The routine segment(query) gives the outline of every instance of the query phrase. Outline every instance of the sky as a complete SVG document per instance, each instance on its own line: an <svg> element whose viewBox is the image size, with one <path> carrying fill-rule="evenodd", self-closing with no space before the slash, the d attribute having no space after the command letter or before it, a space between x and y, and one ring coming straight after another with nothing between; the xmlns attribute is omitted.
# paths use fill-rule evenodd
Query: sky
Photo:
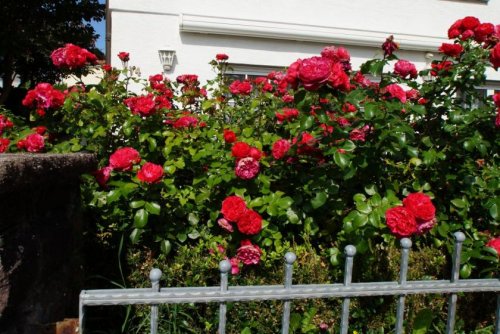
<svg viewBox="0 0 500 334"><path fill-rule="evenodd" d="M96 47L102 51L104 54L105 52L105 33L106 35L105 28L105 20L104 18L101 22L97 22L93 21L91 23L99 37L96 42ZM105 4L106 0L99 0L99 3L104 4Z"/></svg>

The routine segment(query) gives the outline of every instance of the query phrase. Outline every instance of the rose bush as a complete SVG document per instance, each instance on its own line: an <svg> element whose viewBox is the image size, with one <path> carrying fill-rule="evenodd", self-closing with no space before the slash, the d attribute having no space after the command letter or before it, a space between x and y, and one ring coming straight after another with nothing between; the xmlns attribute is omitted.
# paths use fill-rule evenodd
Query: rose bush
<svg viewBox="0 0 500 334"><path fill-rule="evenodd" d="M124 52L118 55L124 63L124 70L103 66L103 80L97 85L72 87L63 92L44 82L27 94L24 104L34 109L32 118L48 128L45 134L12 131L3 117L1 150L38 152L42 150L60 152L93 151L99 155L100 169L85 184L86 201L97 217L101 229L112 234L126 233L134 244L140 243L167 253L176 245L198 240L225 245L226 256L239 266L260 263L282 251L283 242L309 240L338 266L340 249L350 242L369 259L376 244L393 244L399 236L418 238L420 246L433 245L450 251L453 232L460 230L467 234L461 274L464 278L472 274L492 275L492 264L498 263L498 258L486 244L498 235L499 183L498 155L499 97L483 99L474 89L484 83L486 66L498 67L498 29L470 18L454 22L448 33L454 42L442 44L443 59L433 61L431 69L417 70L413 63L397 58L398 45L391 35L383 45L384 57L367 61L357 70L351 68L348 49L331 46L324 49L320 55L295 61L284 71L271 73L254 81L228 81L228 55L218 54L211 63L216 71L215 79L201 86L196 75L188 74L170 79L158 74L142 82L126 64L132 57ZM137 94L127 90L130 81L144 83L144 91ZM53 54L57 63L66 64L62 51ZM370 81L366 75L378 78L377 82Z"/></svg>

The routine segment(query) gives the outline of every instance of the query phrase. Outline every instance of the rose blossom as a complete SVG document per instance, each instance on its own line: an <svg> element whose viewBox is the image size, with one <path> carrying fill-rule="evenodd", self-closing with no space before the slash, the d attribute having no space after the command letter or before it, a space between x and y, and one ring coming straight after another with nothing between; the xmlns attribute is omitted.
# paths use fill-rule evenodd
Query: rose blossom
<svg viewBox="0 0 500 334"><path fill-rule="evenodd" d="M281 159L285 157L291 146L291 144L289 140L283 139L279 139L273 144L272 149L272 154L275 159Z"/></svg>
<svg viewBox="0 0 500 334"><path fill-rule="evenodd" d="M94 172L93 174L95 178L97 183L102 187L106 187L106 185L110 177L113 168L109 166L106 166Z"/></svg>
<svg viewBox="0 0 500 334"><path fill-rule="evenodd" d="M4 153L7 150L10 143L10 140L7 138L0 138L0 153Z"/></svg>
<svg viewBox="0 0 500 334"><path fill-rule="evenodd" d="M252 210L248 210L245 215L244 215L236 222L239 231L244 234L250 235L254 235L260 232L262 228L262 217L256 211Z"/></svg>
<svg viewBox="0 0 500 334"><path fill-rule="evenodd" d="M127 52L122 52L124 51L117 53L118 58L123 62L128 62L130 59L130 54Z"/></svg>
<svg viewBox="0 0 500 334"><path fill-rule="evenodd" d="M233 275L237 275L239 272L240 271L239 266L240 261L239 260L237 257L234 257L230 259L231 267L231 274Z"/></svg>
<svg viewBox="0 0 500 334"><path fill-rule="evenodd" d="M262 252L260 248L256 245L253 245L250 240L246 239L246 240L241 241L241 245L240 248L238 248L236 257L244 264L247 265L254 265L259 263Z"/></svg>
<svg viewBox="0 0 500 334"><path fill-rule="evenodd" d="M495 127L500 128L500 108L497 109L497 114L495 120Z"/></svg>
<svg viewBox="0 0 500 334"><path fill-rule="evenodd" d="M236 135L233 131L228 129L224 129L223 132L224 141L227 143L232 143L236 141L237 139Z"/></svg>
<svg viewBox="0 0 500 334"><path fill-rule="evenodd" d="M500 92L493 94L493 100L496 107L500 107Z"/></svg>
<svg viewBox="0 0 500 334"><path fill-rule="evenodd" d="M25 147L28 152L30 152L34 153L42 151L45 145L44 138L44 137L39 134L35 133L36 134L31 134L26 137L25 140Z"/></svg>
<svg viewBox="0 0 500 334"><path fill-rule="evenodd" d="M382 48L384 52L384 57L391 56L395 50L399 49L399 45L398 44L394 42L394 38L393 35L390 35L382 45Z"/></svg>
<svg viewBox="0 0 500 334"><path fill-rule="evenodd" d="M133 164L140 163L141 159L138 151L133 148L129 147L125 147L116 150L109 158L109 165L115 170L123 171L130 170Z"/></svg>
<svg viewBox="0 0 500 334"><path fill-rule="evenodd" d="M296 109L292 108L283 108L282 111L282 113L276 112L275 115L278 120L278 124L282 123L284 121L289 121L294 119L298 117L299 113L300 112Z"/></svg>
<svg viewBox="0 0 500 334"><path fill-rule="evenodd" d="M392 84L385 87L386 92L390 95L390 97L399 99L402 103L406 103L406 94L402 87L397 84Z"/></svg>
<svg viewBox="0 0 500 334"><path fill-rule="evenodd" d="M221 212L226 220L233 222L237 221L248 211L245 201L241 197L232 195L234 196L230 196L223 200L222 205Z"/></svg>
<svg viewBox="0 0 500 334"><path fill-rule="evenodd" d="M137 173L137 178L141 181L147 183L156 183L160 181L163 176L164 173L163 166L149 162L146 162Z"/></svg>
<svg viewBox="0 0 500 334"><path fill-rule="evenodd" d="M399 206L388 209L385 214L386 223L391 232L397 237L409 237L417 231L417 223L412 213L404 207Z"/></svg>
<svg viewBox="0 0 500 334"><path fill-rule="evenodd" d="M251 147L249 152L249 156L258 161L262 158L263 153L258 149L254 147Z"/></svg>
<svg viewBox="0 0 500 334"><path fill-rule="evenodd" d="M229 87L229 89L232 94L239 95L249 95L251 92L253 87L252 86L248 80L243 81L235 80Z"/></svg>
<svg viewBox="0 0 500 334"><path fill-rule="evenodd" d="M416 234L418 234L420 235L425 233L431 230L437 222L437 220L435 217L434 219L420 223L417 220L418 225Z"/></svg>
<svg viewBox="0 0 500 334"><path fill-rule="evenodd" d="M442 43L441 48L440 46L439 51L451 57L458 57L462 54L463 50L463 48L460 44L456 44Z"/></svg>
<svg viewBox="0 0 500 334"><path fill-rule="evenodd" d="M495 69L498 69L500 66L500 43L497 43L494 48L493 47L490 51L490 56L489 58L492 65Z"/></svg>
<svg viewBox="0 0 500 334"><path fill-rule="evenodd" d="M435 208L431 201L430 197L427 195L419 192L417 193L412 193L407 196L403 201L404 207L414 215L418 222L426 222L434 219L435 215Z"/></svg>
<svg viewBox="0 0 500 334"><path fill-rule="evenodd" d="M182 116L173 123L173 127L177 129L187 128L191 127L195 127L198 123L198 119L196 117L190 116Z"/></svg>
<svg viewBox="0 0 500 334"><path fill-rule="evenodd" d="M437 62L433 62L431 65L431 69L430 74L433 76L437 76L438 74L445 75L452 69L453 65L454 64L450 61L444 60L446 61Z"/></svg>
<svg viewBox="0 0 500 334"><path fill-rule="evenodd" d="M319 89L322 85L326 83L331 73L332 61L326 58L325 57L314 57L308 58L302 61L298 74L298 77L302 83L305 89L311 91Z"/></svg>
<svg viewBox="0 0 500 334"><path fill-rule="evenodd" d="M216 60L221 61L226 60L230 57L228 55L223 53L218 53L220 54L216 54Z"/></svg>
<svg viewBox="0 0 500 334"><path fill-rule="evenodd" d="M138 114L142 116L149 116L153 114L156 110L156 106L153 95L151 94L145 96L131 97L124 100L125 105L130 108L133 114Z"/></svg>
<svg viewBox="0 0 500 334"><path fill-rule="evenodd" d="M479 43L483 42L495 32L495 27L493 24L489 23L482 23L477 27L475 28L474 33L474 39Z"/></svg>
<svg viewBox="0 0 500 334"><path fill-rule="evenodd" d="M259 168L260 166L258 161L252 157L247 157L239 160L238 161L235 168L235 172L236 176L242 179L247 180L253 179L259 172Z"/></svg>
<svg viewBox="0 0 500 334"><path fill-rule="evenodd" d="M369 127L370 126L366 125L365 126L361 128L357 128L352 130L349 135L350 140L354 141L358 141L365 142L366 138L366 135L369 129Z"/></svg>
<svg viewBox="0 0 500 334"><path fill-rule="evenodd" d="M329 74L328 83L331 87L344 91L346 91L350 90L350 82L349 77L346 73L342 64L340 63L334 63L331 67L330 76Z"/></svg>
<svg viewBox="0 0 500 334"><path fill-rule="evenodd" d="M70 43L67 43L64 47L54 50L50 56L53 63L57 68L66 68L71 70L81 68L89 64L95 64L97 60L96 56L87 50Z"/></svg>
<svg viewBox="0 0 500 334"><path fill-rule="evenodd" d="M32 107L44 109L54 108L58 108L62 106L64 102L65 96L62 92L54 88L51 84L47 83L39 83L33 90L29 90L22 102L23 105L27 107Z"/></svg>
<svg viewBox="0 0 500 334"><path fill-rule="evenodd" d="M486 245L487 247L491 247L491 248L495 249L495 250L500 257L500 237L496 237L496 238L490 240Z"/></svg>
<svg viewBox="0 0 500 334"><path fill-rule="evenodd" d="M417 70L414 64L406 60L399 60L395 63L394 68L394 73L402 77L403 78L405 78L409 76L411 78L416 78L417 76Z"/></svg>
<svg viewBox="0 0 500 334"><path fill-rule="evenodd" d="M222 228L231 233L234 231L233 227L230 222L226 219L225 218L221 218L217 220L218 225Z"/></svg>
<svg viewBox="0 0 500 334"><path fill-rule="evenodd" d="M232 149L232 156L239 159L244 158L249 156L251 147L247 143L243 142L237 142L233 144Z"/></svg>
<svg viewBox="0 0 500 334"><path fill-rule="evenodd" d="M8 128L12 128L14 124L13 123L9 118L5 116L0 114L0 136L4 131L4 129Z"/></svg>

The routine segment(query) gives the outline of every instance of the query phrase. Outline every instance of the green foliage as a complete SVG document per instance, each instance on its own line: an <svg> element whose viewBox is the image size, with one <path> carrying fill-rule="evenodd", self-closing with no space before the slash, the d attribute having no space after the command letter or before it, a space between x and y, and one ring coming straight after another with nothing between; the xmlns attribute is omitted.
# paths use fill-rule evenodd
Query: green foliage
<svg viewBox="0 0 500 334"><path fill-rule="evenodd" d="M100 84L70 91L62 108L51 112L44 118L32 115L47 126L53 137L47 147L54 152L92 151L97 154L101 169L110 165L110 157L118 148L129 147L139 152L142 161L109 171L109 178L98 183L91 175L85 178L83 192L87 205L95 217L99 235L127 236L126 249L143 249L170 263L168 279L180 279L183 286L217 283L216 264L222 255L207 259L197 253L186 255L191 247L224 248L224 256L233 259L242 240L249 239L262 250L259 266L243 265L240 275L231 278L233 284L261 284L260 277L265 274L268 283L281 281L281 272L275 268L290 245L308 245L308 256L319 254L328 259L333 280L341 279L343 259L342 251L347 244L356 245L358 255L354 278L358 280L393 279L398 270L395 252L397 239L387 228L385 216L387 210L399 205L407 194L421 192L428 195L436 208L436 226L426 234L413 236L414 252L422 257L410 266L409 277L421 278L424 274L439 279L447 276L455 231L463 231L467 236L462 257L461 277L494 277L498 270L498 254L484 244L498 235L499 185L499 138L493 101L477 96L474 88L484 83L489 51L472 41L459 41L466 51L458 58L452 60L452 69L431 74L424 70L419 80L402 78L387 69L396 56L367 61L359 73L349 72L350 89L333 88L329 82L313 89L277 80L263 80L247 93L237 93L227 80L227 62L211 61L217 75L202 88L194 77L182 76L175 81L162 80L146 83L134 76L134 68L106 71ZM252 303L230 308L229 313L237 320L231 330L262 333L268 328L276 328L281 308L280 303ZM222 201L232 195L241 196L248 208L262 215L262 230L253 236L237 231L230 233L219 225ZM359 320L356 329L364 333L386 332L394 322L390 298L353 301L353 318ZM442 323L441 312L435 311L444 305L445 300L412 296L408 327L421 334ZM238 178L232 140L225 139L224 130L232 130L237 138L262 154L258 173L249 178ZM314 332L325 309L334 310L338 305L320 301L297 303L292 320L294 331L302 333ZM187 330L195 320L198 332L213 330L215 311L207 307L199 311L192 306L175 306L168 314L182 318L180 328L169 328L173 332ZM163 176L150 183L141 179L139 172L147 161L163 167ZM418 91L417 98L392 96L388 88L396 83ZM291 146L284 156L277 156L272 149L279 139L286 139ZM380 76L380 83L360 83L354 79L360 72ZM132 106L137 97L162 105L145 110ZM139 97L128 89L130 83L144 83L144 91ZM296 280L301 280L322 270L305 270ZM338 325L328 311L325 321L332 327ZM13 136L9 151L17 151ZM140 260L144 267L156 258ZM295 115L283 118L288 107ZM144 254L131 252L131 260ZM327 265L315 258L312 264ZM169 327L175 319L167 318Z"/></svg>

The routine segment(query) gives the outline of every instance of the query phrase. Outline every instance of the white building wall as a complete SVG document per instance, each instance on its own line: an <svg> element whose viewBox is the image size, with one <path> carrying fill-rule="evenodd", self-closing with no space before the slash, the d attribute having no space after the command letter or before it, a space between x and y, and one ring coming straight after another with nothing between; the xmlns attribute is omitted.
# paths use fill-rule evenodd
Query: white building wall
<svg viewBox="0 0 500 334"><path fill-rule="evenodd" d="M162 72L157 50L167 46L177 51L173 69L166 74L172 78L186 73L199 75L201 81L211 78L213 74L208 63L218 53L227 53L231 63L278 67L285 67L297 59L318 55L325 45L344 45L351 53L353 68L357 68L363 62L374 57L382 57L380 46L387 36L392 34L400 45L399 57L414 62L419 70L426 67L425 55L430 52L438 56L437 49L441 43L447 41L447 29L457 19L470 15L478 17L483 22L500 23L500 2L437 0L329 0L250 0L244 1L197 0L109 0L111 27L111 57L113 66L120 67L121 63L116 56L121 51L130 52L130 65L139 66L143 77ZM487 77L491 80L500 80L500 74L492 70Z"/></svg>

